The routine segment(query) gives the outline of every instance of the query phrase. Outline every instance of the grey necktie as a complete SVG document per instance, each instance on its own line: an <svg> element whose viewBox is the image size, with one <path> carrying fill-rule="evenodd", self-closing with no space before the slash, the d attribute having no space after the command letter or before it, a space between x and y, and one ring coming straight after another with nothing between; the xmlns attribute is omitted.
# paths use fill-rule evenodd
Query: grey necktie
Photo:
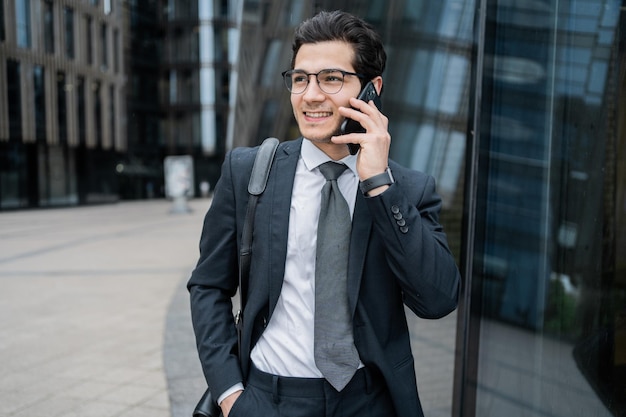
<svg viewBox="0 0 626 417"><path fill-rule="evenodd" d="M314 353L315 363L328 382L338 391L342 390L351 379L359 365L359 357L354 344L352 329L352 322L347 300L347 271L351 229L351 219L348 204L341 194L336 180L347 167L342 164L328 162L318 166L327 181L322 189L320 217L318 223L315 282Z"/></svg>

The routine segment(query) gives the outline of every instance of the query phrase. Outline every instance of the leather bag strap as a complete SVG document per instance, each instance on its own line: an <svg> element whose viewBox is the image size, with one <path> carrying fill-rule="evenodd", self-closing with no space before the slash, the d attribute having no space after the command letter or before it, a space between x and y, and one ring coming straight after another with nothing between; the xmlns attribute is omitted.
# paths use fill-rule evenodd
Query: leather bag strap
<svg viewBox="0 0 626 417"><path fill-rule="evenodd" d="M242 323L243 313L243 308L246 302L248 278L249 274L252 244L252 238L254 226L254 219L257 201L260 195L264 192L267 182L276 150L279 142L276 138L271 137L264 140L257 153L253 166L251 175L248 186L249 199L247 205L246 216L242 231L241 245L239 257L239 279L240 309L238 313L239 318L237 324L239 329Z"/></svg>
<svg viewBox="0 0 626 417"><path fill-rule="evenodd" d="M249 274L255 211L258 198L264 192L275 153L279 143L278 139L270 137L264 140L260 146L254 162L248 186L249 199L247 204L246 215L243 226L239 259L239 283L240 307L236 317L236 322L238 337L238 346L241 346L241 335L243 327L243 309L246 299L248 278ZM218 406L209 389L207 389L193 411L193 417L217 417L222 415ZM239 356L241 361L241 353Z"/></svg>

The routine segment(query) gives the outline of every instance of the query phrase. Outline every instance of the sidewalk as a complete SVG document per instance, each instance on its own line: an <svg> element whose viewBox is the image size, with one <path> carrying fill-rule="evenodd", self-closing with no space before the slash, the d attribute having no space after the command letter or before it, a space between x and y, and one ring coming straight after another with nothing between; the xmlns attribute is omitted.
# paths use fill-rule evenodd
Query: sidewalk
<svg viewBox="0 0 626 417"><path fill-rule="evenodd" d="M203 215L209 200L191 201L192 214L169 214L170 204L167 200L98 206L0 213L0 372L0 416L25 416L138 417L142 416L163 417L170 416L170 405L163 363L163 346L166 314L173 295L186 279L197 258L197 245Z"/></svg>
<svg viewBox="0 0 626 417"><path fill-rule="evenodd" d="M190 417L193 407L206 387L195 351L185 283L197 259L197 249L203 217L210 200L194 200L189 203L193 211L188 214L170 214L171 203L162 199L100 206L24 211L0 213L0 417L60 416L65 417ZM455 315L431 322L412 319L411 324L421 398L428 417L450 416L454 351Z"/></svg>

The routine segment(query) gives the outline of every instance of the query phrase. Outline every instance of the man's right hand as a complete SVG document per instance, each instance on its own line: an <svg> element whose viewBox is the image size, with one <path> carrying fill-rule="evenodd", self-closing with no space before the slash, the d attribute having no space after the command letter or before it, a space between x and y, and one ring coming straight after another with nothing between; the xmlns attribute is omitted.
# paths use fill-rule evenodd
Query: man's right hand
<svg viewBox="0 0 626 417"><path fill-rule="evenodd" d="M222 413L224 417L228 417L229 414L235 402L241 394L244 391L240 390L239 390L228 396L220 403L220 407L222 411Z"/></svg>

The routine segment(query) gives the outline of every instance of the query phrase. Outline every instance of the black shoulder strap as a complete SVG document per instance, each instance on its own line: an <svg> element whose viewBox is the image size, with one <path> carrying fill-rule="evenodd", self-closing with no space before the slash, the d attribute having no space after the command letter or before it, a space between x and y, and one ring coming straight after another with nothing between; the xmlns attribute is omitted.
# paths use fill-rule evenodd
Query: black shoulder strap
<svg viewBox="0 0 626 417"><path fill-rule="evenodd" d="M241 341L240 337L243 324L243 310L247 289L243 287L248 281L250 263L252 239L252 235L256 205L258 199L265 189L276 150L279 143L278 139L274 138L266 138L260 146L255 158L248 186L249 199L247 205L246 216L243 227L239 260L239 283L240 307L236 318L236 322L238 334L238 345L241 346ZM221 416L220 410L215 401L209 389L207 389L196 406L193 412L193 417L216 417Z"/></svg>
<svg viewBox="0 0 626 417"><path fill-rule="evenodd" d="M246 216L242 232L241 245L239 259L239 284L240 300L239 325L243 312L243 308L245 301L249 271L250 264L253 228L254 228L254 217L258 198L264 192L275 153L279 142L278 139L272 137L264 140L259 149L256 156L248 186L249 197L247 205Z"/></svg>
<svg viewBox="0 0 626 417"><path fill-rule="evenodd" d="M279 141L273 137L269 137L263 141L263 142L260 146L256 156L248 186L248 192L252 195L261 195L265 189L273 160Z"/></svg>

